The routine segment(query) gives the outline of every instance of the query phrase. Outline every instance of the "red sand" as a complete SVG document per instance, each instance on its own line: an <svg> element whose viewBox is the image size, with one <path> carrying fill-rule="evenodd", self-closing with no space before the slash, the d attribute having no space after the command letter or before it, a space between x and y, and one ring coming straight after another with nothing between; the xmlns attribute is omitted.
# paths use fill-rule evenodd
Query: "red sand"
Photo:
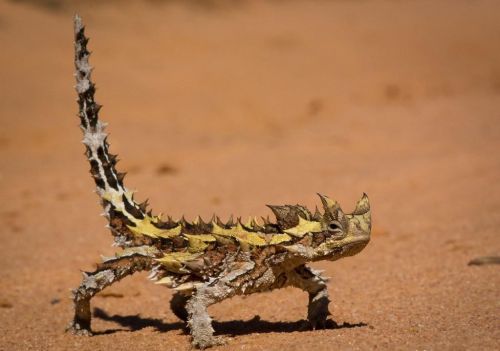
<svg viewBox="0 0 500 351"><path fill-rule="evenodd" d="M470 258L500 254L500 1L443 1L325 1L211 2L207 4L160 1L82 5L78 2L53 9L19 1L0 1L0 158L0 237L0 350L189 350L189 339L168 307L171 291L147 282L144 273L122 281L92 303L99 310L92 326L98 335L88 339L63 333L72 313L68 290L80 284L80 269L90 270L101 254L113 254L110 234L106 231L80 142L72 73L72 14L76 7L87 23L99 101L105 105L101 116L110 123L111 149L121 156L120 170L129 170L127 186L140 189L139 198L149 197L155 210L175 215L269 215L265 203L317 204L316 191L337 198L349 211L364 190L373 202L373 240L360 255L340 261L314 264L331 276L332 315L343 328L301 332L297 322L306 315L306 294L290 289L226 301L211 308L217 333L233 337L221 350L369 350L376 349L432 350L500 349L500 266L466 266Z"/></svg>

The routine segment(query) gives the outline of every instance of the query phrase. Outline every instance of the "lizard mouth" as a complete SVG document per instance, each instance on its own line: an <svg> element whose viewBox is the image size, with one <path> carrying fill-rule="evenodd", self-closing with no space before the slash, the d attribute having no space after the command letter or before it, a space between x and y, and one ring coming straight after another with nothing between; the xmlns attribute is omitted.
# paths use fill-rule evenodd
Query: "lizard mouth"
<svg viewBox="0 0 500 351"><path fill-rule="evenodd" d="M341 258L355 255L364 249L367 245L370 240L370 235L361 235L350 239L349 241L342 246L334 249L327 259L331 261L334 261Z"/></svg>
<svg viewBox="0 0 500 351"><path fill-rule="evenodd" d="M364 240L366 241L361 241L355 244L349 245L348 249L347 247L348 252L347 256L351 256L356 254L363 250L367 245L369 241L370 240Z"/></svg>
<svg viewBox="0 0 500 351"><path fill-rule="evenodd" d="M346 256L351 256L356 254L363 250L366 247L370 240L370 236L368 235L362 235L357 237L352 241L345 246L343 252L345 257Z"/></svg>

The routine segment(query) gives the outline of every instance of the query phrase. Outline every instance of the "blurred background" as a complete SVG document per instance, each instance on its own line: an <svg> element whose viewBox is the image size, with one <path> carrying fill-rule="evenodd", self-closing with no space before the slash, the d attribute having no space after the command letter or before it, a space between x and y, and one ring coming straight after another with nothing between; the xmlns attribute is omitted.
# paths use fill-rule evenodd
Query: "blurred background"
<svg viewBox="0 0 500 351"><path fill-rule="evenodd" d="M126 186L138 190L138 199L149 198L154 210L178 217L245 216L271 214L264 204L300 203L315 208L318 191L338 200L348 212L364 191L371 197L374 224L372 242L360 255L341 262L315 264L331 275L332 316L342 327L325 331L300 332L294 323L305 317L306 296L292 289L227 301L212 308L218 334L235 336L224 349L403 349L494 349L499 347L500 284L499 265L466 266L471 259L500 254L500 2L492 0L363 0L264 0L150 0L144 1L0 0L0 225L0 326L0 350L102 349L108 347L151 349L189 349L189 339L167 307L170 291L146 282L142 274L120 283L94 300L99 312L93 326L101 335L82 339L63 334L64 325L72 318L68 289L79 284L79 269L92 270L100 255L113 255L112 240L104 224L83 153L74 92L72 17L77 11L86 23L98 101L104 105L100 115L109 125L111 151L120 155L119 171L127 171Z"/></svg>

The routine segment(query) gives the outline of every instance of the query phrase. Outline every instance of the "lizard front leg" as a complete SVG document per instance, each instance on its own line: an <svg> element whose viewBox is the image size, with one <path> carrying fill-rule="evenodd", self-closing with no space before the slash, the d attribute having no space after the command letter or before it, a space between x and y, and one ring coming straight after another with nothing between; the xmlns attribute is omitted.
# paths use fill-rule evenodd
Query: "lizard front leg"
<svg viewBox="0 0 500 351"><path fill-rule="evenodd" d="M217 345L223 344L223 338L213 336L214 330L211 322L212 320L208 314L207 308L211 305L233 296L237 294L239 286L237 280L249 272L255 267L255 263L248 259L246 262L237 262L228 265L228 269L223 272L219 277L207 282L198 284L195 288L191 296L186 305L188 315L188 319L187 323L190 329L193 346L202 349Z"/></svg>
<svg viewBox="0 0 500 351"><path fill-rule="evenodd" d="M197 287L193 294L185 306L188 314L188 319L187 323L190 329L192 340L192 346L203 349L213 346L223 344L222 338L213 336L214 330L212 326L212 320L208 313L207 308L211 305L234 295L234 289L224 284L224 281L219 281L215 284L205 283Z"/></svg>
<svg viewBox="0 0 500 351"><path fill-rule="evenodd" d="M320 275L320 272L314 270L304 265L298 267L293 271L289 273L288 278L290 284L309 293L308 314L307 316L311 329L321 329L326 327L326 319L329 314L328 305L330 301L328 297L328 292L326 282L328 281Z"/></svg>
<svg viewBox="0 0 500 351"><path fill-rule="evenodd" d="M151 258L135 255L133 256L125 257L109 260L102 264L93 272L89 273L85 273L82 282L78 288L73 290L74 312L74 317L72 321L69 325L66 330L77 335L92 335L91 328L91 318L90 301L93 296L107 287L127 276L139 271L151 268Z"/></svg>

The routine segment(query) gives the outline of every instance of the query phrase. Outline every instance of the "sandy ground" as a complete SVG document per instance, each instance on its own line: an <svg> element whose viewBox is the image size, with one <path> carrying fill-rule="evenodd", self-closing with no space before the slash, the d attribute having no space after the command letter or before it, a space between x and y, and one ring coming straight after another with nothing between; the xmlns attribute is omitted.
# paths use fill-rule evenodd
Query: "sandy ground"
<svg viewBox="0 0 500 351"><path fill-rule="evenodd" d="M341 327L320 331L300 331L300 322L306 316L306 294L293 289L233 299L211 307L217 333L231 338L221 350L491 350L500 348L500 265L467 266L474 257L500 254L500 1L482 1L187 1L112 2L99 7L95 2L66 2L0 1L0 226L0 350L189 350L189 338L167 306L171 291L148 282L142 273L117 284L95 299L94 338L76 337L63 332L72 315L68 291L80 283L80 270L91 270L100 256L114 253L85 162L77 118L72 71L72 14L77 8L87 22L99 101L105 105L101 115L109 124L111 149L122 157L119 169L129 171L127 186L139 189L139 198L149 197L155 211L188 216L268 215L265 204L300 203L313 207L319 202L314 193L321 192L338 199L348 211L364 190L370 195L373 208L373 240L360 255L340 261L314 264L331 276L332 317Z"/></svg>

